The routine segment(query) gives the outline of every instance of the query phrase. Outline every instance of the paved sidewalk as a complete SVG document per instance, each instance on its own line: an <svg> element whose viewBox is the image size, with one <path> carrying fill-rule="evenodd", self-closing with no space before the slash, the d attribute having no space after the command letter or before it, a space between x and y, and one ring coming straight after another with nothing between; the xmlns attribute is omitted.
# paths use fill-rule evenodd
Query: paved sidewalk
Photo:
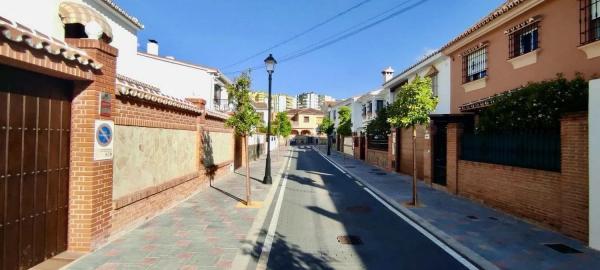
<svg viewBox="0 0 600 270"><path fill-rule="evenodd" d="M83 257L67 267L67 269L229 269L234 258L247 234L259 210L258 208L235 208L239 201L245 198L245 169L241 169L215 180L212 187L207 186L187 200L177 205L98 250ZM258 160L250 163L252 182L252 199L263 202L271 186L260 183L264 175L265 156ZM287 152L272 152L272 174L274 178L286 160Z"/></svg>
<svg viewBox="0 0 600 270"><path fill-rule="evenodd" d="M394 173L387 173L381 175L383 171L375 167L332 150L330 159L371 188L391 202L437 236L466 255L471 259L479 257L484 263L480 260L481 265L485 266L486 260L501 269L600 269L600 252L587 248L584 243L532 224L470 200L431 188L421 182L418 188L420 202L425 206L417 208L407 208L401 205L411 199L411 177ZM579 253L563 254L544 245L549 243L561 243L583 252ZM326 153L326 147L320 147L321 152Z"/></svg>

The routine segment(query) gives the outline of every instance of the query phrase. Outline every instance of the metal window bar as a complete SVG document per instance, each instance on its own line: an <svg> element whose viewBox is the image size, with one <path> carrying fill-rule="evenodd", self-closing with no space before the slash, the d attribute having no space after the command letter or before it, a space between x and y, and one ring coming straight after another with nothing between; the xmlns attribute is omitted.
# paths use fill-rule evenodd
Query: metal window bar
<svg viewBox="0 0 600 270"><path fill-rule="evenodd" d="M367 147L370 149L383 151L387 151L388 149L388 140L387 136L379 135L369 135Z"/></svg>
<svg viewBox="0 0 600 270"><path fill-rule="evenodd" d="M465 83L483 78L487 76L487 46L477 50L463 57L463 83Z"/></svg>
<svg viewBox="0 0 600 270"><path fill-rule="evenodd" d="M600 0L580 0L580 42L582 45L590 43L596 41L600 40Z"/></svg>
<svg viewBox="0 0 600 270"><path fill-rule="evenodd" d="M514 32L509 35L509 58L514 58L519 56L530 52L535 50L539 48L539 26L537 22L526 26L519 30Z"/></svg>
<svg viewBox="0 0 600 270"><path fill-rule="evenodd" d="M551 171L560 171L561 167L560 138L560 131L530 131L519 133L491 134L480 134L464 133L461 139L461 146L460 159L465 160L486 163Z"/></svg>

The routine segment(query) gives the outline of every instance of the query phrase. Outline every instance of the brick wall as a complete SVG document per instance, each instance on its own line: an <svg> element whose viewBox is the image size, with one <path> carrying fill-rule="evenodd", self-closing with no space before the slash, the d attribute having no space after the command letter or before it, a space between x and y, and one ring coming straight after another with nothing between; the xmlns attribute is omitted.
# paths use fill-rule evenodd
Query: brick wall
<svg viewBox="0 0 600 270"><path fill-rule="evenodd" d="M368 163L386 170L389 170L389 166L390 162L388 162L388 152L386 151L377 150L371 149L367 149L367 155L366 162Z"/></svg>
<svg viewBox="0 0 600 270"><path fill-rule="evenodd" d="M412 129L401 129L400 142L400 153L399 151L400 165L399 172L412 176L413 172L413 160ZM425 129L422 125L417 128L416 150L417 170L417 179L423 179L424 175L424 160L425 142L424 137L425 133Z"/></svg>
<svg viewBox="0 0 600 270"><path fill-rule="evenodd" d="M452 123L448 125L448 156L447 173L448 191L453 192L518 216L528 219L559 231L567 235L587 242L588 226L588 133L587 114L578 113L566 116L561 119L561 172L554 172L461 160L458 153L461 129L457 124Z"/></svg>

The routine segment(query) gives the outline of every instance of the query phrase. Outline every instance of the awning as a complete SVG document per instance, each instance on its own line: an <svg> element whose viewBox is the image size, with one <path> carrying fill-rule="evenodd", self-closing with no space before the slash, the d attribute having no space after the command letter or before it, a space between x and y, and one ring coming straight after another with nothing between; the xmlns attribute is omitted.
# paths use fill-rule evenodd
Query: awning
<svg viewBox="0 0 600 270"><path fill-rule="evenodd" d="M113 37L112 30L110 26L103 16L91 8L85 5L72 2L62 2L59 7L59 15L61 19L64 24L80 23L84 26L93 21L99 24L102 28L103 32L111 41Z"/></svg>

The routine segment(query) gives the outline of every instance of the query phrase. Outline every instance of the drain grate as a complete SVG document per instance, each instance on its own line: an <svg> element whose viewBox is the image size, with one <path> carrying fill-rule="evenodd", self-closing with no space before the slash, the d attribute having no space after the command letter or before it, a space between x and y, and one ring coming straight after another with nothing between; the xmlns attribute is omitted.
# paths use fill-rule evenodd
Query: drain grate
<svg viewBox="0 0 600 270"><path fill-rule="evenodd" d="M472 220L479 220L479 218L478 217L473 215L470 215L466 217Z"/></svg>
<svg viewBox="0 0 600 270"><path fill-rule="evenodd" d="M344 166L347 168L356 168L356 166Z"/></svg>
<svg viewBox="0 0 600 270"><path fill-rule="evenodd" d="M341 236L337 236L337 241L342 244L355 245L362 245L363 243L360 237L353 235L343 235Z"/></svg>
<svg viewBox="0 0 600 270"><path fill-rule="evenodd" d="M354 213L367 213L371 212L371 208L367 206L361 205L357 206L354 206L348 207L345 209L349 212Z"/></svg>
<svg viewBox="0 0 600 270"><path fill-rule="evenodd" d="M382 172L378 172L374 174L378 175L388 175L386 173Z"/></svg>
<svg viewBox="0 0 600 270"><path fill-rule="evenodd" d="M488 219L496 221L498 221L498 218L490 216L489 218L488 216Z"/></svg>
<svg viewBox="0 0 600 270"><path fill-rule="evenodd" d="M550 243L548 244L543 244L546 246L558 252L565 254L571 254L582 253L581 251L573 248L567 245L560 243Z"/></svg>

